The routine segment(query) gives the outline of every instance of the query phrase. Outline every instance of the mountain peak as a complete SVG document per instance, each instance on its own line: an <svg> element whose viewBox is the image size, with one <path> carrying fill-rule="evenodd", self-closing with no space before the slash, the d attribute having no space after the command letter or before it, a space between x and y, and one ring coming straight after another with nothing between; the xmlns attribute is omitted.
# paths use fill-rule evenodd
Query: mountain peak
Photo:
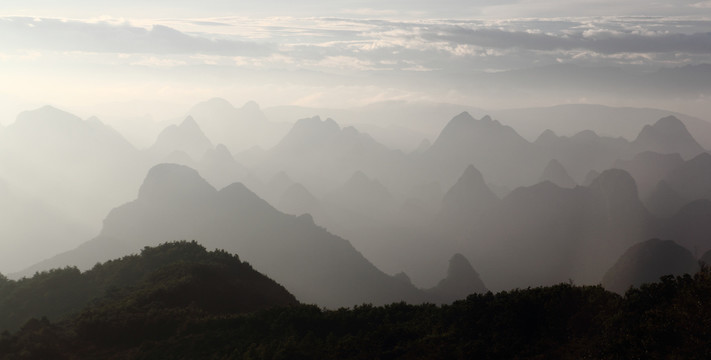
<svg viewBox="0 0 711 360"><path fill-rule="evenodd" d="M442 201L442 214L445 218L450 220L463 219L471 219L471 216L478 216L485 212L499 200L497 196L489 189L481 173L473 165L469 165L465 170L458 180L445 194Z"/></svg>
<svg viewBox="0 0 711 360"><path fill-rule="evenodd" d="M446 278L440 281L437 286L428 291L436 295L441 303L449 303L456 300L465 298L470 294L487 292L487 290L479 275L474 269L468 260L462 255L458 253L450 257Z"/></svg>
<svg viewBox="0 0 711 360"><path fill-rule="evenodd" d="M180 123L179 127L188 129L193 130L198 130L200 129L198 124L197 123L191 115L189 115Z"/></svg>
<svg viewBox="0 0 711 360"><path fill-rule="evenodd" d="M150 169L144 181L139 190L138 198L141 200L152 201L169 201L173 199L195 198L206 197L215 193L217 191L193 169L183 165L163 163L156 165Z"/></svg>
<svg viewBox="0 0 711 360"><path fill-rule="evenodd" d="M171 125L165 128L158 136L155 142L151 148L151 150L159 155L164 156L178 150L182 151L188 154L191 158L198 159L202 158L206 151L213 148L212 142L207 137L192 116L188 116L178 125Z"/></svg>
<svg viewBox="0 0 711 360"><path fill-rule="evenodd" d="M18 115L14 124L12 125L27 126L43 126L62 127L71 126L74 124L79 124L83 122L80 118L72 114L49 105L45 105L37 109L28 111L23 111Z"/></svg>
<svg viewBox="0 0 711 360"><path fill-rule="evenodd" d="M683 157L687 159L705 151L689 132L684 123L674 116L668 116L660 119L652 125L645 125L637 137L633 142L633 150L639 152L649 150L665 154L674 153L678 153Z"/></svg>
<svg viewBox="0 0 711 360"><path fill-rule="evenodd" d="M551 159L547 165L544 169L541 177L539 181L541 182L545 181L549 181L561 187L568 188L573 188L577 185L573 179L569 175L564 167L559 161L555 159Z"/></svg>
<svg viewBox="0 0 711 360"><path fill-rule="evenodd" d="M252 112L256 112L261 111L261 109L259 105L254 101L248 101L243 105L241 109L245 111Z"/></svg>
<svg viewBox="0 0 711 360"><path fill-rule="evenodd" d="M559 138L557 134L552 130L550 129L546 129L541 133L535 141L535 143L539 144L544 143L549 143L554 141L558 139Z"/></svg>
<svg viewBox="0 0 711 360"><path fill-rule="evenodd" d="M686 129L686 127L681 120L672 115L665 117L660 119L651 126L660 131L674 132L675 131L682 131L682 129Z"/></svg>
<svg viewBox="0 0 711 360"><path fill-rule="evenodd" d="M627 171L620 169L609 169L604 171L595 179L591 185L591 187L620 194L632 194L637 195L637 189L635 181Z"/></svg>
<svg viewBox="0 0 711 360"><path fill-rule="evenodd" d="M681 275L685 273L693 273L697 271L698 267L697 261L687 249L670 240L651 239L634 245L628 249L606 273L603 278L602 284L606 289L619 293L623 293L631 286L639 286L643 284L658 281L661 276L668 275Z"/></svg>

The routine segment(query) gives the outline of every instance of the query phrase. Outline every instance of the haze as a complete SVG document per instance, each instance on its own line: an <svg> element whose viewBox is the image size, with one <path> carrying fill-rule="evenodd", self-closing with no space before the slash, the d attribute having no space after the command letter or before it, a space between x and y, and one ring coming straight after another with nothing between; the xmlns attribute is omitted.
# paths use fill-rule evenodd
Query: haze
<svg viewBox="0 0 711 360"><path fill-rule="evenodd" d="M38 0L4 2L0 15L0 272L14 278L72 265L82 270L169 241L194 240L211 250L224 248L283 286L299 301L333 308L364 303L386 304L397 301L449 303L470 294L561 283L601 284L616 293L667 273L693 272L711 246L708 222L711 209L711 1L437 1L316 1L286 2L177 1L55 2ZM648 265L640 253L659 248L676 248L682 267Z"/></svg>

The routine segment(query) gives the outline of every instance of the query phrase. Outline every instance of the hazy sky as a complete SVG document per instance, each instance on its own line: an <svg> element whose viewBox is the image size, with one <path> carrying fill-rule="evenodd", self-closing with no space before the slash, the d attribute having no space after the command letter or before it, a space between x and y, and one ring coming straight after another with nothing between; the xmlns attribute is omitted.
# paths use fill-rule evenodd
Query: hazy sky
<svg viewBox="0 0 711 360"><path fill-rule="evenodd" d="M620 105L665 107L699 116L709 112L710 85L704 85L709 68L692 66L711 62L711 1L578 0L524 1L422 1L237 1L219 0L90 1L4 0L0 13L0 123L10 123L18 111L49 103L73 111L84 117L95 114L102 117L139 116L150 112L156 118L180 115L196 102L219 95L238 105L252 99L264 106L287 104L326 107L351 107L384 100L422 100L460 103L485 108L500 108L582 102L593 102ZM685 70L672 74L662 71L680 67ZM536 74L549 74L551 81Z"/></svg>

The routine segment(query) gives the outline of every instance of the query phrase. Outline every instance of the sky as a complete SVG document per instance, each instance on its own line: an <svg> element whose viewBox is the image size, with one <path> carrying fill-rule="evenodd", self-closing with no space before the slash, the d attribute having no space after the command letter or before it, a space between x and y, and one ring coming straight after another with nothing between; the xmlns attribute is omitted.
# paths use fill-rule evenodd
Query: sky
<svg viewBox="0 0 711 360"><path fill-rule="evenodd" d="M574 0L434 1L293 1L161 0L90 1L6 0L0 8L0 124L9 125L20 111L49 104L71 111L82 117L96 116L114 121L142 117L161 120L182 115L195 103L214 97L223 97L238 106L253 99L263 107L284 105L337 108L356 107L379 101L420 101L453 103L491 109L554 105L568 103L598 103L615 106L658 107L711 119L711 67L711 1Z"/></svg>

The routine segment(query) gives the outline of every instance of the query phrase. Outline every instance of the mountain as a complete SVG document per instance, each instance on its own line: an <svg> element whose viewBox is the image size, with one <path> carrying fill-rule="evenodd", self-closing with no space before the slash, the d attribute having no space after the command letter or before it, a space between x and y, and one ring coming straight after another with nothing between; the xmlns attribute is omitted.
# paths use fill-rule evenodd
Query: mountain
<svg viewBox="0 0 711 360"><path fill-rule="evenodd" d="M443 184L453 184L461 173L461 169L471 164L487 176L487 180L497 185L502 185L514 188L521 185L533 182L546 161L536 150L533 145L520 136L511 127L505 126L488 116L477 120L468 113L464 112L451 119L433 143L420 157L420 172L415 176L423 181L437 181Z"/></svg>
<svg viewBox="0 0 711 360"><path fill-rule="evenodd" d="M442 200L442 206L437 219L440 227L457 238L469 237L476 227L481 225L484 215L493 212L500 202L499 198L488 188L481 173L474 166L469 165L458 180L445 194Z"/></svg>
<svg viewBox="0 0 711 360"><path fill-rule="evenodd" d="M206 136L192 117L188 116L181 124L168 126L159 134L154 144L147 150L160 159L176 151L181 151L187 154L193 159L198 160L202 158L207 151L214 148L213 144Z"/></svg>
<svg viewBox="0 0 711 360"><path fill-rule="evenodd" d="M637 244L629 248L605 274L602 280L602 285L607 289L622 294L631 287L638 287L645 283L657 282L663 275L672 275L693 274L699 269L696 259L688 250L671 240L652 239Z"/></svg>
<svg viewBox="0 0 711 360"><path fill-rule="evenodd" d="M315 211L319 211L320 203L319 199L318 199L302 185L297 183L294 183L288 188L284 192L281 197L278 204L278 209L288 214L298 215L308 213L313 215Z"/></svg>
<svg viewBox="0 0 711 360"><path fill-rule="evenodd" d="M626 154L629 147L629 142L622 138L617 138L601 136L590 130L583 130L571 136L558 136L550 130L546 130L534 142L535 147L549 159L555 159L562 165L573 180L577 182L583 182L585 176L592 170L600 172L609 168L614 161Z"/></svg>
<svg viewBox="0 0 711 360"><path fill-rule="evenodd" d="M595 284L624 251L632 244L650 236L652 219L638 198L635 183L631 176L622 170L613 169L602 172L589 187L562 188L549 182L518 188L502 199L495 212L487 216L477 231L470 234L461 251L476 264L490 289L508 289L518 287L553 284L572 279L578 283Z"/></svg>
<svg viewBox="0 0 711 360"><path fill-rule="evenodd" d="M237 182L247 183L252 180L253 176L247 168L235 160L233 156L224 144L219 144L213 149L208 149L200 161L197 165L198 172L215 187L220 189L232 183Z"/></svg>
<svg viewBox="0 0 711 360"><path fill-rule="evenodd" d="M667 218L677 213L683 206L687 204L687 201L680 195L665 181L661 180L657 185L644 200L644 204L651 213L658 217Z"/></svg>
<svg viewBox="0 0 711 360"><path fill-rule="evenodd" d="M148 169L149 164L133 146L114 130L96 118L82 119L74 115L50 106L20 113L15 122L5 128L0 136L0 176L12 187L12 193L43 205L7 207L8 221L11 217L15 227L35 222L34 229L21 230L12 241L20 241L35 247L46 241L47 247L38 251L36 256L51 256L44 251L63 251L71 248L87 238L84 234L95 234L99 230L102 218L111 208L131 198L140 184L141 175ZM39 217L47 221L46 212L54 213L51 217L67 225L36 222ZM15 266L25 267L37 260ZM76 226L82 231L73 231ZM15 259L26 258L18 255Z"/></svg>
<svg viewBox="0 0 711 360"><path fill-rule="evenodd" d="M379 213L386 209L389 201L392 197L390 193L386 187L376 179L369 178L366 174L361 171L356 171L338 190L330 194L325 200L332 204L335 203L341 206L349 208L362 213Z"/></svg>
<svg viewBox="0 0 711 360"><path fill-rule="evenodd" d="M708 121L683 114L660 109L623 107L612 107L594 104L565 104L546 107L494 110L493 115L505 124L513 127L524 137L532 140L548 128L563 136L571 136L584 130L590 130L598 134L611 137L622 137L626 139L634 139L645 125L651 125L656 120L671 115L681 120L698 141L704 148L711 149L711 125Z"/></svg>
<svg viewBox="0 0 711 360"><path fill-rule="evenodd" d="M150 311L168 311L168 309L192 307L192 311L201 311L215 315L252 312L257 310L280 306L298 305L296 299L280 285L254 270L248 263L240 261L239 257L221 250L209 251L195 242L168 242L155 247L144 247L139 254L127 256L94 265L91 269L82 273L76 268L54 269L15 281L4 281L0 287L0 330L15 330L32 318L46 317L52 321L58 321L78 313L86 307L93 307L93 319L98 318L98 313L107 312L116 315L125 311L146 314ZM110 333L110 328L122 326L120 321L95 329L96 332ZM91 320L91 315L82 320Z"/></svg>
<svg viewBox="0 0 711 360"><path fill-rule="evenodd" d="M586 187L592 184L595 180L600 174L598 171L594 170L590 170L586 175L581 185Z"/></svg>
<svg viewBox="0 0 711 360"><path fill-rule="evenodd" d="M690 159L705 151L701 145L697 142L689 132L684 124L680 120L673 116L668 116L660 119L652 125L645 125L637 137L631 144L633 153L637 153L645 151L652 151L664 154L669 154L678 153L685 159Z"/></svg>
<svg viewBox="0 0 711 360"><path fill-rule="evenodd" d="M264 148L270 148L280 140L289 129L289 123L282 123L270 122L255 102L251 101L246 103L240 108L236 108L226 100L219 98L214 98L195 105L188 111L188 115L192 116L204 131L208 138L214 142L224 144L233 152L242 151L257 146Z"/></svg>
<svg viewBox="0 0 711 360"><path fill-rule="evenodd" d="M479 276L470 263L462 254L455 254L450 260L447 272L447 276L443 279L434 287L428 290L431 293L437 298L439 303L448 304L456 300L463 299L472 294L482 294L488 291Z"/></svg>
<svg viewBox="0 0 711 360"><path fill-rule="evenodd" d="M84 239L89 238L93 235L91 229L84 226L79 222L69 217L60 210L53 207L40 199L34 198L24 193L15 187L0 179L0 240L0 272L6 273L20 270L30 264L40 261L79 244Z"/></svg>
<svg viewBox="0 0 711 360"><path fill-rule="evenodd" d="M301 301L334 307L370 302L380 304L403 300L420 302L425 299L423 293L411 286L407 286L378 270L345 240L329 233L305 218L282 214L238 182L217 191L189 167L161 163L150 170L135 200L112 210L104 222L103 229L97 237L74 250L64 253L28 269L25 273L72 264L86 269L98 261L131 253L143 247L177 239L195 239L209 248L218 248L237 253L256 268L283 285Z"/></svg>
<svg viewBox="0 0 711 360"><path fill-rule="evenodd" d="M667 154L663 154L651 151L645 151L635 155L632 159L628 160L619 159L614 163L613 167L625 170L634 178L638 186L641 195L644 199L656 187L659 182L666 178L669 173L683 164L685 162L678 153Z"/></svg>
<svg viewBox="0 0 711 360"><path fill-rule="evenodd" d="M663 236L667 238L674 237L676 243L691 251L694 256L698 257L711 249L711 208L711 200L705 199L701 199L690 202L682 207L672 216L663 222L662 229L658 232L659 236Z"/></svg>
<svg viewBox="0 0 711 360"><path fill-rule="evenodd" d="M553 158L544 169L539 182L549 181L561 187L568 188L572 188L577 185L574 180L570 177L565 169L562 164Z"/></svg>
<svg viewBox="0 0 711 360"><path fill-rule="evenodd" d="M707 153L703 153L685 162L668 173L665 180L677 193L687 201L699 199L711 199L711 154Z"/></svg>
<svg viewBox="0 0 711 360"><path fill-rule="evenodd" d="M380 180L393 178L393 173L396 172L397 164L401 164L405 157L402 152L389 149L376 141L370 136L352 127L342 127L332 119L322 120L318 117L299 119L284 138L275 146L269 150L265 160L258 167L264 173L276 173L284 170L293 180L300 183L315 192L315 195L321 197L330 191L338 188L356 172L361 171Z"/></svg>

